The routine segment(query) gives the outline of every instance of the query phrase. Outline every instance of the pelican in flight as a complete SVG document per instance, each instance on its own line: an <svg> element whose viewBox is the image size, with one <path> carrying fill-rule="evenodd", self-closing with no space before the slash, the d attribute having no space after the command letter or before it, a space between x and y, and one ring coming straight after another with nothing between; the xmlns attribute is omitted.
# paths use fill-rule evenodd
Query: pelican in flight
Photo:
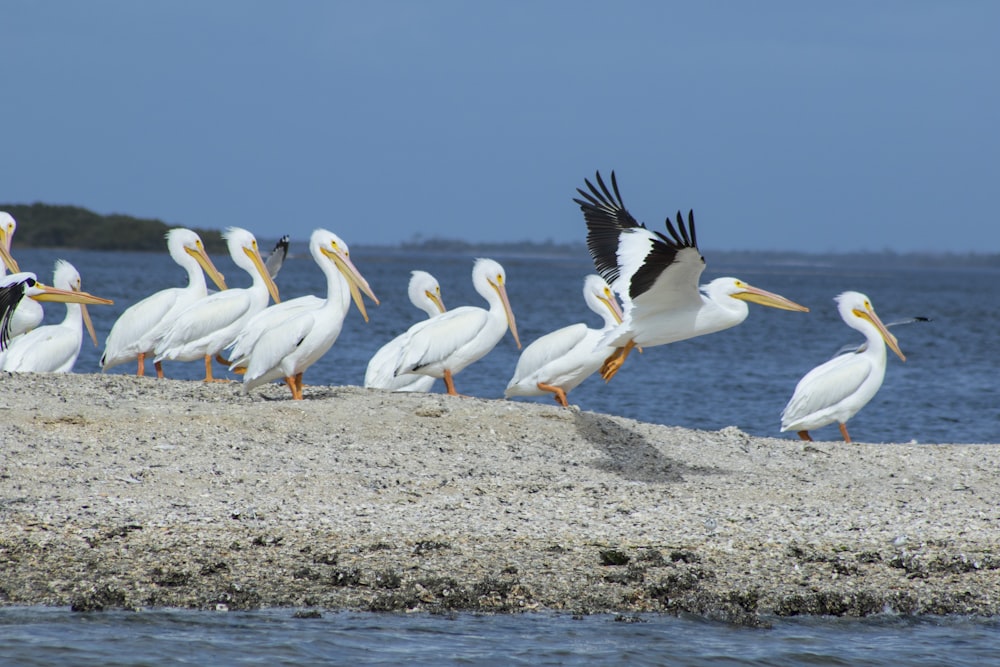
<svg viewBox="0 0 1000 667"><path fill-rule="evenodd" d="M11 255L11 250L12 239L17 227L15 219L8 212L0 211L0 276L6 275L8 269L13 273L19 273L20 270L17 263Z"/></svg>
<svg viewBox="0 0 1000 667"><path fill-rule="evenodd" d="M244 394L254 387L283 377L295 400L302 400L302 374L329 350L339 335L352 298L366 322L368 318L361 292L379 303L365 279L351 261L347 244L335 234L319 228L310 237L310 252L327 279L327 298L320 301L321 305L296 311L288 318L276 325L269 326L255 336L255 343L242 357L234 359L232 368L244 367L243 388Z"/></svg>
<svg viewBox="0 0 1000 667"><path fill-rule="evenodd" d="M506 388L505 397L518 396L541 396L551 392L560 405L568 408L567 393L600 368L604 359L615 350L607 346L600 346L599 342L609 328L616 326L622 321L623 314L609 285L599 275L588 275L584 282L583 295L588 307L603 318L604 326L600 329L588 328L585 323L572 324L544 335L533 342L524 349L519 359L513 376Z"/></svg>
<svg viewBox="0 0 1000 667"><path fill-rule="evenodd" d="M585 179L589 191L576 190L584 199L574 199L582 211L588 228L587 245L597 270L624 303L624 317L622 323L607 332L601 342L616 348L600 368L602 377L607 381L616 374L633 348L666 344L720 331L741 324L749 314L748 301L775 308L804 312L809 309L780 296L731 277L718 278L699 288L698 282L705 267L705 261L697 247L693 212L689 212L687 227L679 211L676 218L677 228L667 217L666 228L669 236L649 230L629 213L622 202L613 170L611 176L612 191L608 189L598 171L596 175L597 186Z"/></svg>
<svg viewBox="0 0 1000 667"><path fill-rule="evenodd" d="M52 284L57 291L44 291L42 295L34 296L31 291L40 287L37 283L24 292L33 299L43 295L54 296L73 295L76 300L64 300L66 307L66 316L60 324L37 327L13 339L3 357L1 370L13 372L70 372L79 354L82 341L82 329L85 324L96 346L97 340L92 322L85 304L109 304L113 302L82 292L80 275L73 265L63 260L57 260Z"/></svg>
<svg viewBox="0 0 1000 667"><path fill-rule="evenodd" d="M455 389L453 376L491 351L509 328L519 349L521 348L514 316L507 296L505 271L499 263L491 259L481 258L476 260L472 273L474 289L489 303L489 310L471 306L459 307L413 325L394 373L398 375L412 373L444 379L448 395L458 395Z"/></svg>
<svg viewBox="0 0 1000 667"><path fill-rule="evenodd" d="M211 261L198 234L186 228L176 228L168 231L166 235L168 252L174 261L187 271L188 283L186 287L168 288L154 293L126 309L115 322L106 340L105 350L100 360L102 372L125 362L137 361L137 375L143 377L145 357L153 353L157 342L179 313L195 302L206 297L208 293L205 274L222 290L226 289L224 278ZM163 378L162 364L157 360L155 367L157 377Z"/></svg>
<svg viewBox="0 0 1000 667"><path fill-rule="evenodd" d="M400 392L429 392L436 379L432 376L412 374L394 375L395 369L406 346L410 333L408 329L381 347L371 359L367 367L364 383L364 387ZM441 295L439 283L433 275L424 271L413 271L408 286L408 296L413 305L427 314L428 318L436 316L446 311Z"/></svg>
<svg viewBox="0 0 1000 667"><path fill-rule="evenodd" d="M166 360L191 361L204 358L206 383L214 381L212 373L212 358L231 344L251 317L266 308L270 295L277 303L279 299L278 290L263 263L254 234L244 229L230 226L223 234L233 261L251 275L252 283L248 288L232 288L211 294L194 302L174 317L155 346L155 362Z"/></svg>
<svg viewBox="0 0 1000 667"><path fill-rule="evenodd" d="M898 345L897 339L880 320L866 295L852 290L836 296L838 311L847 325L861 332L866 337L866 344L855 352L836 356L807 373L798 383L791 398L782 413L781 431L796 431L801 439L811 441L810 431L837 421L845 442L852 442L845 424L851 418L874 397L883 382L886 365L886 344L905 363L905 358Z"/></svg>

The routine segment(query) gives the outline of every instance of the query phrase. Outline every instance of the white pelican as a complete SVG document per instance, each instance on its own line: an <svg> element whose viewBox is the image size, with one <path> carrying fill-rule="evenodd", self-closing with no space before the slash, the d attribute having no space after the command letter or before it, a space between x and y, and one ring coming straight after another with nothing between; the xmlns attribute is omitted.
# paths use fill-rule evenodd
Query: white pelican
<svg viewBox="0 0 1000 667"><path fill-rule="evenodd" d="M588 307L604 319L604 326L600 329L588 328L585 323L573 324L543 335L525 348L518 361L514 374L506 388L505 397L518 396L540 396L550 392L562 406L569 407L566 394L599 369L604 359L615 350L598 344L606 330L622 322L622 312L610 287L599 275L588 275L584 282L583 294Z"/></svg>
<svg viewBox="0 0 1000 667"><path fill-rule="evenodd" d="M6 275L8 269L13 273L19 273L20 271L17 263L11 255L11 250L12 239L17 227L15 219L8 212L0 211L0 276Z"/></svg>
<svg viewBox="0 0 1000 667"><path fill-rule="evenodd" d="M310 239L310 252L327 278L327 298L317 307L298 310L278 324L268 326L255 336L253 346L242 356L233 360L231 370L240 367L246 368L242 379L244 394L254 387L283 377L295 400L302 400L302 374L329 350L339 335L352 298L366 321L368 320L361 293L367 294L378 305L378 300L365 280L351 261L347 244L334 233L319 228L313 232Z"/></svg>
<svg viewBox="0 0 1000 667"><path fill-rule="evenodd" d="M86 303L112 303L106 300L91 297L74 301L66 301L66 316L60 324L37 327L13 339L3 358L2 370L13 372L70 372L79 354L83 335L82 330L85 323L96 347L97 341L92 322L86 309ZM65 260L57 260L52 285L60 291L83 296L80 275L74 266Z"/></svg>
<svg viewBox="0 0 1000 667"><path fill-rule="evenodd" d="M752 286L734 277L719 278L700 288L698 282L706 263L697 247L693 213L689 212L687 228L679 211L676 230L668 217L665 222L669 236L646 229L644 224L638 223L623 205L614 172L610 175L614 194L607 188L598 171L596 178L599 188L584 180L590 191L576 190L584 199L573 199L581 208L588 228L587 245L597 269L624 303L624 318L622 323L608 332L602 342L617 348L601 367L601 375L607 382L618 371L633 347L645 347L666 344L727 329L744 322L749 312L746 301L781 309L808 312L807 308L778 295Z"/></svg>
<svg viewBox="0 0 1000 667"><path fill-rule="evenodd" d="M21 272L8 275L0 278L0 351L5 350L10 341L34 329L41 323L44 314L41 305L37 302L56 302L86 304L112 304L113 301L97 297L86 292L61 289L38 282L34 273Z"/></svg>
<svg viewBox="0 0 1000 667"><path fill-rule="evenodd" d="M286 300L263 309L248 320L231 344L232 348L228 360L220 356L216 359L241 375L246 369L246 361L260 336L266 331L276 326L293 316L309 310L317 309L323 306L326 300L311 294ZM265 262L269 274L273 279L282 266L288 250L288 236L286 235L279 241ZM364 314L366 321L368 316Z"/></svg>
<svg viewBox="0 0 1000 667"><path fill-rule="evenodd" d="M866 346L857 352L836 356L807 373L798 383L791 398L782 413L782 432L793 430L804 440L812 440L809 431L838 421L845 442L851 442L845 423L872 399L882 384L886 366L886 354L884 342L905 362L905 358L895 338L877 316L868 297L860 292L848 291L836 296L839 313L847 325L861 332L866 338Z"/></svg>
<svg viewBox="0 0 1000 667"><path fill-rule="evenodd" d="M476 260L472 273L475 290L490 304L489 310L470 306L459 307L413 325L394 374L414 373L444 379L448 395L457 395L453 380L453 376L491 351L509 328L519 349L521 346L505 287L506 279L503 267L494 260L482 258Z"/></svg>
<svg viewBox="0 0 1000 667"><path fill-rule="evenodd" d="M144 359L153 353L156 343L178 314L193 303L207 296L206 273L220 289L226 290L224 279L210 259L198 234L186 228L176 228L168 231L166 235L168 252L175 262L187 271L188 283L186 287L169 288L153 293L126 309L115 322L106 340L105 350L99 362L103 371L126 362L137 361L137 376L144 376ZM157 377L163 378L162 365L158 360L155 364Z"/></svg>
<svg viewBox="0 0 1000 667"><path fill-rule="evenodd" d="M267 306L269 293L277 303L279 299L277 287L266 270L253 234L243 228L229 227L223 234L234 262L250 274L253 282L249 288L223 290L196 301L176 315L155 346L155 362L166 360L190 361L204 359L207 382L213 382L212 357L231 344L248 320Z"/></svg>
<svg viewBox="0 0 1000 667"><path fill-rule="evenodd" d="M393 375L409 336L409 329L381 347L371 359L367 367L364 383L364 387L400 392L429 392L436 379L432 376L412 374ZM413 271L408 286L408 296L413 305L426 313L428 317L433 317L446 311L437 279L426 271Z"/></svg>

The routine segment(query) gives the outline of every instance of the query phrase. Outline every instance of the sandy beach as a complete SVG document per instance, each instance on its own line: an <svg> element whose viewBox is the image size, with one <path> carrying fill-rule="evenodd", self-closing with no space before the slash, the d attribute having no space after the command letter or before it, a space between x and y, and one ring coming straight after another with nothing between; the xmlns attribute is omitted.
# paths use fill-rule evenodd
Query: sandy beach
<svg viewBox="0 0 1000 667"><path fill-rule="evenodd" d="M733 426L710 432L656 425L559 406L432 394L391 394L354 387L306 387L304 401L292 401L283 385L241 395L240 386L110 375L3 375L0 379L0 604L70 605L75 609L174 607L227 610L262 608L453 611L688 612L742 624L763 624L770 615L826 614L858 616L889 611L910 614L1000 614L1000 472L994 445L852 444L751 437Z"/></svg>

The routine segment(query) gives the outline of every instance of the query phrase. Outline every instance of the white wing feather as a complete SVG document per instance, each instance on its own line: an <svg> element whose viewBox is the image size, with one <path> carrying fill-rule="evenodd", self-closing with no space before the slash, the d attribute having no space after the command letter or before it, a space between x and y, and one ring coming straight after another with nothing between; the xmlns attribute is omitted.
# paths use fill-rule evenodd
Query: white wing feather
<svg viewBox="0 0 1000 667"><path fill-rule="evenodd" d="M414 325L410 341L395 370L395 374L406 373L419 368L439 363L464 345L473 340L488 320L488 311L480 308L465 306L447 312Z"/></svg>
<svg viewBox="0 0 1000 667"><path fill-rule="evenodd" d="M863 355L846 355L836 357L813 369L800 380L796 387L792 397L782 413L782 427L785 428L814 414L834 407L856 392L873 371L871 361Z"/></svg>

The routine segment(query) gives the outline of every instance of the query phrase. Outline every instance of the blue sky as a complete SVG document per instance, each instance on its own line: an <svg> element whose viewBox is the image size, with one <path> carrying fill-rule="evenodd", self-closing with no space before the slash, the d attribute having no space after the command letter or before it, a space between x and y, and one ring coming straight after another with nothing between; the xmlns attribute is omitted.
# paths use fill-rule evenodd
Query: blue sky
<svg viewBox="0 0 1000 667"><path fill-rule="evenodd" d="M1000 227L994 217L1000 182L1000 39L1000 3L954 1L723 2L465 1L58 1L6 0L0 8L3 147L0 163L0 202L71 204L198 227L243 226L268 239L286 232L303 241L316 226L334 230L352 244L444 237L475 241L584 240L586 228L571 197L593 171L616 169L626 204L637 218L660 230L666 214L694 208L703 250L908 251L1000 252Z"/></svg>

